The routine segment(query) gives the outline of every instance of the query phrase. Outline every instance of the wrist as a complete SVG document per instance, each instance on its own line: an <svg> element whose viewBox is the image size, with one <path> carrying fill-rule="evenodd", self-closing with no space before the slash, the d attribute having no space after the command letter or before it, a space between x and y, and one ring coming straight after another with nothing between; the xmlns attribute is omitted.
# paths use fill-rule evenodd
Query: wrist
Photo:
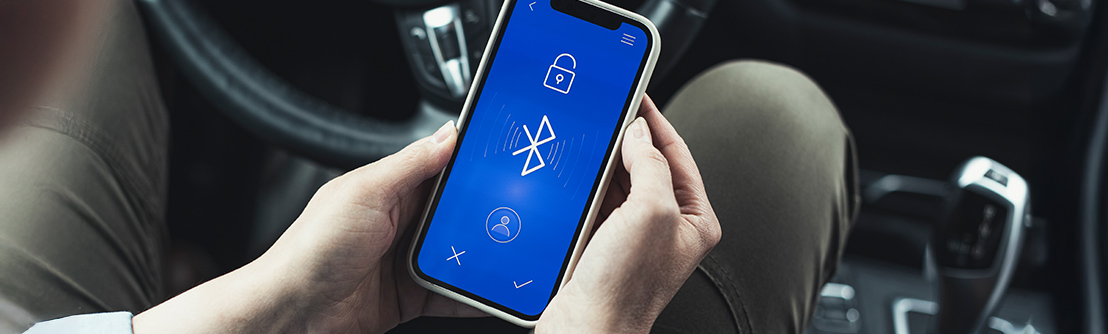
<svg viewBox="0 0 1108 334"><path fill-rule="evenodd" d="M266 252L260 257L231 273L235 279L238 288L247 296L245 300L252 300L254 307L247 307L260 323L254 328L267 329L263 332L305 332L310 319L309 315L317 314L319 307L310 293L307 275L303 269L295 264L302 259L284 254L273 254Z"/></svg>
<svg viewBox="0 0 1108 334"><path fill-rule="evenodd" d="M134 333L193 333L294 332L302 331L306 322L301 311L299 290L290 277L276 274L283 272L263 261L255 261L232 272L207 282L135 316L133 320Z"/></svg>
<svg viewBox="0 0 1108 334"><path fill-rule="evenodd" d="M281 309L269 310L263 313L278 315L283 322L282 326L266 332L337 332L329 328L334 322L332 308L336 302L335 293L330 290L342 285L322 279L333 273L318 265L319 261L313 257L312 252L297 252L296 249L313 249L318 247L305 247L295 244L298 240L286 240L282 238L264 254L243 268L249 270L245 275L266 277L261 283L277 303L271 304Z"/></svg>
<svg viewBox="0 0 1108 334"><path fill-rule="evenodd" d="M569 299L550 304L557 309L547 308L535 329L535 333L563 333L567 332L580 333L649 333L657 314L634 314L635 307L618 307L613 303L605 304L595 298L580 298L567 291L562 291L554 299Z"/></svg>

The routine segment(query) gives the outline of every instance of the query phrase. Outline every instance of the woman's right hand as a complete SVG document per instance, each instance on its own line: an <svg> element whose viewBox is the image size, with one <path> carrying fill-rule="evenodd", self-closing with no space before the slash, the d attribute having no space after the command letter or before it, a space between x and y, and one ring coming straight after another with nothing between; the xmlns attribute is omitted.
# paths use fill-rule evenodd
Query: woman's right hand
<svg viewBox="0 0 1108 334"><path fill-rule="evenodd" d="M557 294L539 320L536 332L648 332L654 321L703 258L722 237L719 223L708 200L700 174L685 143L648 97L644 97L639 118L628 127L622 146L622 161L625 169L617 170L617 176L609 188L602 211L607 217L596 230L579 261L570 280Z"/></svg>

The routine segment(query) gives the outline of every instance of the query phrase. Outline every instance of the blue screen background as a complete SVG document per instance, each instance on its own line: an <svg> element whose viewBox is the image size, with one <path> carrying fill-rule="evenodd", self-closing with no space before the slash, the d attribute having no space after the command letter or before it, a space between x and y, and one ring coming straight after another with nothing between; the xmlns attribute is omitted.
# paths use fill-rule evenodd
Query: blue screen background
<svg viewBox="0 0 1108 334"><path fill-rule="evenodd" d="M539 1L529 9L530 0L517 2L471 117L416 260L420 271L431 277L531 317L542 312L547 305L583 214L612 136L616 128L648 45L648 32L628 23L613 31L552 9L548 1ZM565 57L558 65L574 72L572 84L565 94L543 86L552 63L563 52L576 58L576 67ZM486 222L497 208L509 208L518 215L518 223L507 225L510 242L497 241ZM531 145L523 126L538 140L554 135L555 139L535 147L546 165L521 177L530 149L516 156L511 153ZM622 42L625 33L635 40L632 46ZM538 127L545 115L551 128ZM539 165L538 158L532 157L530 168ZM495 236L507 241L504 234Z"/></svg>

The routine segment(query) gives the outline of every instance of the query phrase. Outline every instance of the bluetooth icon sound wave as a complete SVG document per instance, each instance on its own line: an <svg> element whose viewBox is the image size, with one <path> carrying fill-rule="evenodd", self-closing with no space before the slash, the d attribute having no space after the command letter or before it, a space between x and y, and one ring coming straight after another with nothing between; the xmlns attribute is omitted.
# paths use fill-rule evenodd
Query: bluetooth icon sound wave
<svg viewBox="0 0 1108 334"><path fill-rule="evenodd" d="M518 155L524 152L529 152L520 176L525 176L546 166L541 154L538 149L540 145L546 144L556 138L547 116L544 115L534 136L533 137L525 124L523 127L524 131L530 143L530 145L513 152L513 156ZM550 136L545 138L541 139L544 127L549 132ZM533 159L537 159L539 163L532 167L531 163Z"/></svg>

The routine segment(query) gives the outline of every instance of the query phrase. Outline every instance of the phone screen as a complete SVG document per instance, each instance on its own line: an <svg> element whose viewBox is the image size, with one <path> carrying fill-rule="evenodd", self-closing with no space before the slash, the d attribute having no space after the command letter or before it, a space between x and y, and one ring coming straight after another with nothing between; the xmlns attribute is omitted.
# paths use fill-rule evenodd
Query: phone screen
<svg viewBox="0 0 1108 334"><path fill-rule="evenodd" d="M649 29L634 21L589 5L589 21L564 12L559 1L553 9L550 0L526 0L513 3L504 18L499 44L494 43L486 69L454 154L444 176L414 250L413 269L420 277L524 319L536 320L555 293L600 182L606 159L611 153L649 55L652 39Z"/></svg>

